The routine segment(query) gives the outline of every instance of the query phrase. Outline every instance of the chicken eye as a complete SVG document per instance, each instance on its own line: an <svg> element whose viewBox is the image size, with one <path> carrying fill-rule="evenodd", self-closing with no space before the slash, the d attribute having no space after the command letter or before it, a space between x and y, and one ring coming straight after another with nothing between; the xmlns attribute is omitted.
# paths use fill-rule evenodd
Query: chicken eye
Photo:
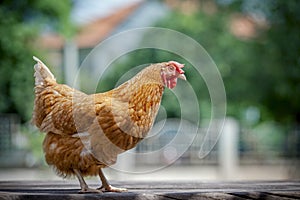
<svg viewBox="0 0 300 200"><path fill-rule="evenodd" d="M172 72L176 69L172 66L169 66L168 69Z"/></svg>

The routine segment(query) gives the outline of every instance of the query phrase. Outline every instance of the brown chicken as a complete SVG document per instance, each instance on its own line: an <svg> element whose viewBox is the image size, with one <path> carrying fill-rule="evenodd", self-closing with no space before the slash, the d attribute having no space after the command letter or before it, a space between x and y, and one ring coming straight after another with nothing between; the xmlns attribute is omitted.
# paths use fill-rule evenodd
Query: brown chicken
<svg viewBox="0 0 300 200"><path fill-rule="evenodd" d="M38 63L34 66L35 72L35 97L33 117L33 122L41 131L46 133L43 145L46 162L50 165L54 167L58 175L65 177L76 175L80 183L81 192L102 192L106 191L117 192L127 191L126 189L113 187L107 181L101 169L115 163L119 154L136 146L138 142L145 138L153 124L159 108L165 86L169 88L175 88L178 78L186 80L183 69L181 69L184 65L173 61L153 64L145 68L134 77L113 90L107 92L89 95L62 84L58 84L49 69L38 58L33 57ZM99 174L102 184L101 188L95 189L89 188L84 180L83 176L94 176Z"/></svg>

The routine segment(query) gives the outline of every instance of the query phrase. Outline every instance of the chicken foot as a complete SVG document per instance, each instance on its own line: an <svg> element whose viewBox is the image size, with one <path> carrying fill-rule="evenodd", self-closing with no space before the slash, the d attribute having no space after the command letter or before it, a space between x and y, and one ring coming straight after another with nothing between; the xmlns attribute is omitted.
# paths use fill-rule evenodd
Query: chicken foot
<svg viewBox="0 0 300 200"><path fill-rule="evenodd" d="M80 183L81 191L80 189L79 193L102 193L102 191L97 189L89 188L84 179L79 170L75 169L73 169L74 172L78 179Z"/></svg>
<svg viewBox="0 0 300 200"><path fill-rule="evenodd" d="M99 191L106 192L125 192L128 190L125 188L119 188L111 186L108 182L101 169L99 169L99 176L101 180L102 184L103 185L99 188L98 189Z"/></svg>

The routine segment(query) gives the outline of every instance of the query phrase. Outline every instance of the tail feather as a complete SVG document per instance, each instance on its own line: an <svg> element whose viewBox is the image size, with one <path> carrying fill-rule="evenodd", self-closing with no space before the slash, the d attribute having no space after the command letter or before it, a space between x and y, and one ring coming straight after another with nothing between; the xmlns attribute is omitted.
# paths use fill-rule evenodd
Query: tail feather
<svg viewBox="0 0 300 200"><path fill-rule="evenodd" d="M35 73L34 72L35 82L35 86L42 85L44 85L46 80L46 79L56 81L55 77L54 76L45 64L36 57L34 55L33 58L36 62L37 60L37 64L34 65Z"/></svg>

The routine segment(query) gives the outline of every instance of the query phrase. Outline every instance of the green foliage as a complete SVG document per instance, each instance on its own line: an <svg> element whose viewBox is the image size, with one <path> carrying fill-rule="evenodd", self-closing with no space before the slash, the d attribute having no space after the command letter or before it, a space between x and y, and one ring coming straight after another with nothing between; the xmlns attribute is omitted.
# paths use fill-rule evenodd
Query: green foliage
<svg viewBox="0 0 300 200"><path fill-rule="evenodd" d="M39 131L31 126L28 126L24 125L21 127L21 131L27 139L27 143L24 149L20 149L22 150L26 149L30 149L30 152L33 156L34 160L30 163L29 164L33 166L41 166L46 165L44 158L44 154L42 150L43 148L43 140L45 136L46 135L39 132Z"/></svg>
<svg viewBox="0 0 300 200"><path fill-rule="evenodd" d="M281 127L277 125L272 122L267 121L262 123L255 127L252 131L253 136L257 139L257 148L259 152L260 156L265 154L270 155L269 151L278 152L283 152L283 150L285 139L284 131Z"/></svg>
<svg viewBox="0 0 300 200"><path fill-rule="evenodd" d="M34 63L31 56L41 54L41 49L37 48L36 40L39 34L40 27L46 26L42 23L52 21L54 29L56 29L66 36L70 35L71 26L68 20L70 6L70 2L66 1L45 1L30 0L26 1L3 1L0 6L0 60L0 73L1 77L0 82L0 112L5 113L18 113L24 122L30 119L33 106L33 88L34 84L33 75L33 67Z"/></svg>
<svg viewBox="0 0 300 200"><path fill-rule="evenodd" d="M300 51L300 39L299 35L300 29L299 22L300 24L300 15L299 11L300 7L300 1L293 0L291 1L277 1L273 9L273 18L271 22L271 28L265 33L266 40L264 46L265 53L268 53L266 59L269 60L269 66L270 76L274 79L270 83L272 85L263 100L263 104L264 102L272 112L275 118L279 120L300 122L300 106L299 102L300 92L300 63L299 59Z"/></svg>
<svg viewBox="0 0 300 200"><path fill-rule="evenodd" d="M0 112L17 112L25 119L29 119L33 100L33 71L32 67L33 63L31 62L32 54L28 49L31 42L34 29L29 29L20 22L10 13L5 12L1 6L0 11L0 50L1 63L0 61L1 86L0 100Z"/></svg>
<svg viewBox="0 0 300 200"><path fill-rule="evenodd" d="M229 32L228 24L231 16L226 12L219 12L213 15L208 15L202 12L198 12L190 15L185 15L178 12L173 14L159 25L161 26L181 31L182 32L199 42L208 52L212 57L219 69L225 85L228 105L228 114L238 117L241 115L240 110L252 104L260 106L259 100L263 92L253 91L257 87L253 84L260 84L257 78L257 72L259 72L259 64L256 63L256 49L259 49L259 44L254 41L242 41L238 39ZM196 88L197 80L192 83ZM205 88L200 88L199 91L205 91ZM174 18L178 20L170 20Z"/></svg>

